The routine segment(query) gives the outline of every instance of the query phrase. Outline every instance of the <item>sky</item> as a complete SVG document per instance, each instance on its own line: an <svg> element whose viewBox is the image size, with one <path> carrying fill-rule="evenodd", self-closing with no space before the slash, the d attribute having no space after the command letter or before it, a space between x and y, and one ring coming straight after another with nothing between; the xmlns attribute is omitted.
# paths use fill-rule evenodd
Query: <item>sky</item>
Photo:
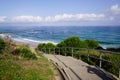
<svg viewBox="0 0 120 80"><path fill-rule="evenodd" d="M0 0L0 26L120 26L120 0Z"/></svg>

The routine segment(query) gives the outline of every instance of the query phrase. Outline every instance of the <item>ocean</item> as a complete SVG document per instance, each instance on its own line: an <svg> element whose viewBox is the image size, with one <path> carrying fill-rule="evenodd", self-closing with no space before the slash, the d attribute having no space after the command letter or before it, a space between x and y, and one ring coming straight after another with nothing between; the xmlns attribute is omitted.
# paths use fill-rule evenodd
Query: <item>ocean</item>
<svg viewBox="0 0 120 80"><path fill-rule="evenodd" d="M35 26L29 27L31 26L22 27L24 26L13 26L15 27L10 26L6 27L4 26L0 26L0 33L1 33L0 35L2 36L6 35L3 33L8 33L11 38L16 41L28 43L34 44L45 43L51 42L55 44L59 43L60 42L68 37L73 36L77 36L82 40L89 39L93 39L99 42L102 47L105 48L112 47L117 48L115 47L120 47L120 26L114 27L115 26L108 27L110 26L89 26L85 27L79 26L40 26L42 27Z"/></svg>

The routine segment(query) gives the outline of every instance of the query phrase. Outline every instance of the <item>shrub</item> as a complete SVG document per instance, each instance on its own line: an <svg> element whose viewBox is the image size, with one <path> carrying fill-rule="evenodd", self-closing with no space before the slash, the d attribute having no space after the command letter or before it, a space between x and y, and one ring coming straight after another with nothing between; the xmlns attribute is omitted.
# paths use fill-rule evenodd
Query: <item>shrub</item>
<svg viewBox="0 0 120 80"><path fill-rule="evenodd" d="M5 49L5 43L3 39L1 37L0 40L0 51L4 49Z"/></svg>
<svg viewBox="0 0 120 80"><path fill-rule="evenodd" d="M74 37L69 37L57 45L59 47L78 47L76 48L80 47L81 43L82 43L79 38L80 37L72 36Z"/></svg>
<svg viewBox="0 0 120 80"><path fill-rule="evenodd" d="M45 48L54 48L55 46L55 45L51 43L47 43L45 46Z"/></svg>
<svg viewBox="0 0 120 80"><path fill-rule="evenodd" d="M38 45L38 49L47 48L54 48L56 46L54 44L50 43L44 44L46 43L41 43Z"/></svg>
<svg viewBox="0 0 120 80"><path fill-rule="evenodd" d="M25 58L30 59L37 59L36 55L34 53L33 54L29 48L23 46L21 47L20 47L16 49L14 54L16 54L20 55Z"/></svg>
<svg viewBox="0 0 120 80"><path fill-rule="evenodd" d="M84 42L85 42L87 48L91 48L94 49L99 47L99 43L97 41L93 40L86 39Z"/></svg>
<svg viewBox="0 0 120 80"><path fill-rule="evenodd" d="M39 44L38 45L38 49L40 49L44 48L46 44L45 43L41 43Z"/></svg>

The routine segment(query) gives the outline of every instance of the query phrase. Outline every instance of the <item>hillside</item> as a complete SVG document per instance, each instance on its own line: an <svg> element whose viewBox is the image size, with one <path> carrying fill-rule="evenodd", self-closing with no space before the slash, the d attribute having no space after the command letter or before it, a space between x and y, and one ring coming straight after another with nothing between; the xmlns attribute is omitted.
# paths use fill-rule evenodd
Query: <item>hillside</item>
<svg viewBox="0 0 120 80"><path fill-rule="evenodd" d="M1 48L0 51L0 80L53 80L54 76L53 69L52 71L52 66L46 58L41 55L38 55L37 54L37 58L35 54L34 57L32 57L34 53L28 48L30 47L24 46L19 46L15 44L12 43L14 42L5 41L4 40L5 48ZM0 43L0 46L3 46L3 43ZM27 54L27 52L31 53L32 54ZM7 43L9 42L9 44ZM39 59L38 57L39 56Z"/></svg>

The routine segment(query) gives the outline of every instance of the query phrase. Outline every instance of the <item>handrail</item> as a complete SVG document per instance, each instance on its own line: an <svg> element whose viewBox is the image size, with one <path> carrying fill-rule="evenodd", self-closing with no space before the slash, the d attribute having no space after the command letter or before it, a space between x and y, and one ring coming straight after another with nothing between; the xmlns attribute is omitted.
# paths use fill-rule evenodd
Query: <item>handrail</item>
<svg viewBox="0 0 120 80"><path fill-rule="evenodd" d="M89 60L89 58L94 58L99 60L99 66L101 69L102 65L102 61L103 61L114 64L118 65L119 70L118 73L119 75L118 76L120 79L120 63L118 63L105 59L103 59L102 54L113 54L120 55L120 52L115 52L103 50L89 49L85 48L81 48L67 47L57 47L53 48L41 48L40 52L41 51L42 51L46 53L50 53L52 51L55 55L56 53L60 55L62 53L60 52L62 48L64 52L64 56L68 55L66 53L67 49L68 50L70 51L71 49L71 56L73 57L75 49L77 51L83 50L87 50L87 52L88 50L87 55L83 54L82 55L84 55L88 57L88 62ZM99 54L99 57L92 56L89 54L91 50L92 52L94 50L98 52L99 52L100 56ZM78 55L80 56L81 54ZM48 51L47 52L47 50L48 50Z"/></svg>

